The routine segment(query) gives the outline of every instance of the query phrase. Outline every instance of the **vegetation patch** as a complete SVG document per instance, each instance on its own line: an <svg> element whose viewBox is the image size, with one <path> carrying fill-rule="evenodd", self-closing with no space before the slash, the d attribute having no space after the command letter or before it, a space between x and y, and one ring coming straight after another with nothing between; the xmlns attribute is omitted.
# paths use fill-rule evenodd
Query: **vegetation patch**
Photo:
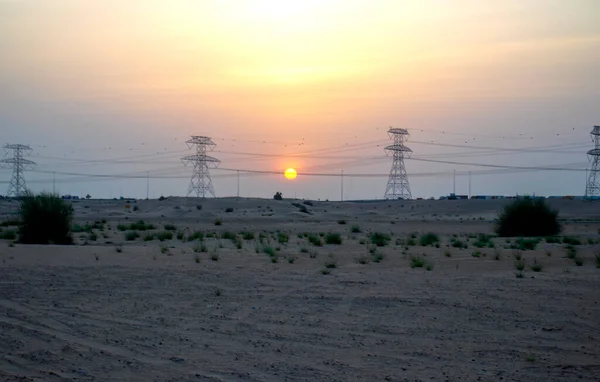
<svg viewBox="0 0 600 382"><path fill-rule="evenodd" d="M376 232L372 234L370 238L372 243L373 244L379 247L382 247L388 245L388 244L391 239L390 235L384 233Z"/></svg>
<svg viewBox="0 0 600 382"><path fill-rule="evenodd" d="M477 240L472 244L476 247L479 248L483 248L485 247L490 248L494 248L495 246L492 240L493 236L485 234L480 234L477 236Z"/></svg>
<svg viewBox="0 0 600 382"><path fill-rule="evenodd" d="M70 234L72 223L73 207L58 196L53 194L43 193L36 195L29 193L21 200L19 212L20 216L19 237L20 242L27 244L72 244L72 238Z"/></svg>
<svg viewBox="0 0 600 382"><path fill-rule="evenodd" d="M549 206L543 199L524 198L516 200L505 207L503 212L498 216L498 220L496 226L496 233L500 236L504 237L519 236L533 237L544 236L553 236L559 233L561 229L558 219L558 211L552 210Z"/></svg>
<svg viewBox="0 0 600 382"><path fill-rule="evenodd" d="M562 240L563 244L574 245L581 245L581 241L579 238L575 237L564 236Z"/></svg>
<svg viewBox="0 0 600 382"><path fill-rule="evenodd" d="M526 250L535 250L537 246L537 245L540 241L539 239L533 238L525 239L527 238L520 238L515 241L515 243L516 247L521 250L525 251Z"/></svg>
<svg viewBox="0 0 600 382"><path fill-rule="evenodd" d="M422 235L420 239L420 245L423 246L432 246L439 243L440 241L439 236L433 233L428 233L423 235Z"/></svg>
<svg viewBox="0 0 600 382"><path fill-rule="evenodd" d="M325 236L325 242L326 244L341 245L342 243L342 239L340 234L338 233L330 233Z"/></svg>
<svg viewBox="0 0 600 382"><path fill-rule="evenodd" d="M410 262L411 269L412 268L423 268L425 265L425 260L423 257L419 256L412 256Z"/></svg>

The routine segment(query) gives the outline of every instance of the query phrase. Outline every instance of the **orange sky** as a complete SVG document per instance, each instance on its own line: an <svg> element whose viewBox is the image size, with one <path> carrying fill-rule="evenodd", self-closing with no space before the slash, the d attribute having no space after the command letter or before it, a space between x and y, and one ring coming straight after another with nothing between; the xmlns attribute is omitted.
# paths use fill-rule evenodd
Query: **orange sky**
<svg viewBox="0 0 600 382"><path fill-rule="evenodd" d="M127 1L71 0L0 0L0 81L5 85L0 97L12 105L0 118L19 121L14 105L31 111L26 102L38 105L39 120L46 122L45 129L28 120L29 136L56 126L57 131L85 131L103 140L100 119L67 125L59 118L75 109L97 111L119 126L113 128L131 138L137 134L186 137L192 134L297 142L307 141L332 146L351 135L356 141L374 139L368 129L392 125L431 129L451 119L454 131L494 133L498 127L474 117L474 108L494 119L507 113L500 104L508 102L537 103L535 113L543 109L539 102L598 100L600 53L599 1L534 0L530 1L402 1L332 0L328 1L234 0ZM518 134L525 125L539 136L549 124L531 125L531 115L505 126L510 134ZM281 157L271 162L272 167L317 165ZM283 156L299 150L284 145L270 148ZM598 112L586 109L589 126L597 122ZM245 151L261 150L260 146L246 145ZM15 132L10 133L18 140L29 141Z"/></svg>

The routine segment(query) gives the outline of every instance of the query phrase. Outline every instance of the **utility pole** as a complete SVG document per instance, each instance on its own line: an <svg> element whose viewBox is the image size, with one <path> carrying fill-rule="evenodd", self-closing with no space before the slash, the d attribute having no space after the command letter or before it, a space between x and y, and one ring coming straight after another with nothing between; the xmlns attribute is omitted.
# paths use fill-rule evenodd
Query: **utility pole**
<svg viewBox="0 0 600 382"><path fill-rule="evenodd" d="M147 171L147 194L146 198L148 201L149 197L149 171Z"/></svg>
<svg viewBox="0 0 600 382"><path fill-rule="evenodd" d="M237 170L237 196L239 199L240 195L240 172L241 171Z"/></svg>
<svg viewBox="0 0 600 382"><path fill-rule="evenodd" d="M341 170L341 201L345 200L344 199L344 172L345 171Z"/></svg>
<svg viewBox="0 0 600 382"><path fill-rule="evenodd" d="M55 171L53 171L53 194L56 194L55 187Z"/></svg>
<svg viewBox="0 0 600 382"><path fill-rule="evenodd" d="M471 171L469 171L469 200L471 197Z"/></svg>
<svg viewBox="0 0 600 382"><path fill-rule="evenodd" d="M407 141L409 134L408 130L400 128L392 128L390 127L388 131L389 138L393 140L393 144L385 147L386 155L391 155L393 159L390 174L383 199L395 199L410 200L412 198L404 161L405 158L410 158L412 150L403 144Z"/></svg>
<svg viewBox="0 0 600 382"><path fill-rule="evenodd" d="M453 170L453 194L456 195L456 170Z"/></svg>

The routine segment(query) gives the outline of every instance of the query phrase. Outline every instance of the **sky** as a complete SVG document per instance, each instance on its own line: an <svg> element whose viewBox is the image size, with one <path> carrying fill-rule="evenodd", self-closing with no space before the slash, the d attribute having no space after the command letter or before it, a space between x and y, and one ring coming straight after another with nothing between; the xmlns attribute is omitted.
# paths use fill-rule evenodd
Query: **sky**
<svg viewBox="0 0 600 382"><path fill-rule="evenodd" d="M211 170L216 196L236 196L239 190L240 196L271 197L278 190L286 197L339 200L345 200L383 198L391 163L383 148L392 143L387 134L388 127L408 129L412 158L405 161L413 198L457 194L471 195L582 195L586 187L587 150L593 148L589 133L600 121L600 2L596 0L415 1L383 0L202 0L0 0L0 144L30 144L30 159L38 164L25 174L29 189L106 198L187 195L192 169L183 165L179 158L193 153L184 143L193 135L210 136L216 145L211 155L221 161L219 168ZM0 194L5 194L12 172L4 168L0 172ZM293 166L300 175L294 180L285 180L283 170Z"/></svg>

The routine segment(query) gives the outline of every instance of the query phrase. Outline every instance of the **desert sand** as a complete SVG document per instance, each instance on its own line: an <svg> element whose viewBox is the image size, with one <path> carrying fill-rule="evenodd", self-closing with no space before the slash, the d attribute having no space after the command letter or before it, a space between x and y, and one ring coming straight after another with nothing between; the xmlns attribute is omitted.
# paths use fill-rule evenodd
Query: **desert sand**
<svg viewBox="0 0 600 382"><path fill-rule="evenodd" d="M600 252L600 204L569 200L551 200L552 207L559 208L565 235L576 237L583 243L575 246L580 267L568 256L565 244L540 242L535 250L515 250L515 239L493 238L494 248L476 248L476 234L492 234L496 215L508 201L496 200L441 201L315 202L311 206L295 200L169 198L163 201L138 201L126 207L127 201L74 201L75 222L82 226L97 222L101 228L74 234L76 246L28 245L0 241L0 381L501 381L600 381L600 269L596 268L595 255ZM153 224L157 233L170 224L175 226L173 239L163 241L140 238L128 242L117 226L140 220ZM312 245L303 233L324 233L340 232L342 244ZM439 248L418 244L421 235L430 231L440 236ZM391 239L387 246L375 247L368 238L373 231L388 234ZM0 201L0 221L16 214L17 203ZM205 253L199 241L185 239L194 232L215 233L221 238L204 238ZM226 233L254 232L253 240L222 238ZM526 265L521 278L515 267L515 257L522 257ZM425 268L411 268L413 256L424 259ZM468 243L466 249L451 247L452 239ZM280 244L277 231L287 234L290 241ZM540 273L530 269L535 262L544 266ZM264 252L268 247L276 253L272 257ZM292 202L308 208L305 214ZM412 233L417 243L407 244Z"/></svg>

